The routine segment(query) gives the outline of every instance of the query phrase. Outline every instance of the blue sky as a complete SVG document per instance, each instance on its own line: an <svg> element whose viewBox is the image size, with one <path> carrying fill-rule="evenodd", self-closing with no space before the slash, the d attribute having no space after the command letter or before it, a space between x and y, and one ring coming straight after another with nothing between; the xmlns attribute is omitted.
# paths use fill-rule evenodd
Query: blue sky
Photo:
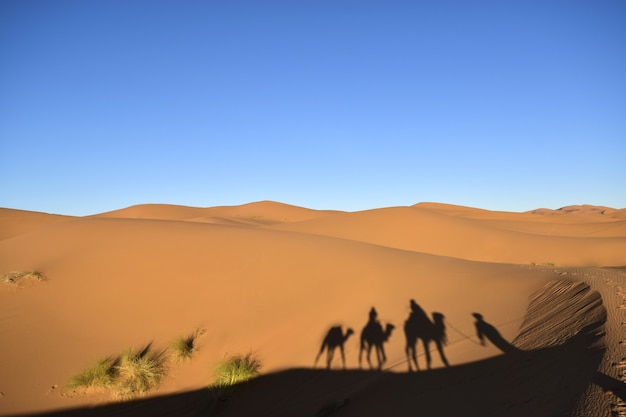
<svg viewBox="0 0 626 417"><path fill-rule="evenodd" d="M317 209L361 210L431 201L510 211L588 203L626 208L626 4L623 0L553 1L343 1L339 0L263 1L1 0L0 11L0 207L85 216L142 203L168 203L202 207L272 200Z"/></svg>

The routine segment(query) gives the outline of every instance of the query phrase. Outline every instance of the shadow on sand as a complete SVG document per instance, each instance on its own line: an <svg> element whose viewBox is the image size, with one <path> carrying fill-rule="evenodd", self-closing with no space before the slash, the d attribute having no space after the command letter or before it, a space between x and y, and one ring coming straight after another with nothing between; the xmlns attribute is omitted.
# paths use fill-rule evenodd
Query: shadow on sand
<svg viewBox="0 0 626 417"><path fill-rule="evenodd" d="M408 373L380 372L353 370L294 369L264 375L241 385L227 401L212 401L206 389L91 408L85 408L40 414L47 417L74 416L244 416L323 416L336 414L343 416L417 415L440 416L460 415L469 416L566 416L571 414L580 395L591 382L607 385L615 382L599 376L597 370L605 350L596 342L602 337L601 322L596 326L590 326L560 346L531 351L520 351L513 355L503 355L472 363L427 371Z"/></svg>
<svg viewBox="0 0 626 417"><path fill-rule="evenodd" d="M512 417L554 417L590 414L583 408L590 398L595 406L604 401L589 397L589 387L596 386L614 393L620 400L626 398L626 384L598 371L605 352L604 335L607 313L599 294L582 282L560 280L552 282L531 296L527 313L518 336L511 345L479 314L474 314L479 339L485 339L499 347L505 354L477 362L424 371L403 373L359 370L293 369L263 375L236 387L226 399L216 399L205 389L89 408L81 408L33 415L53 417L70 416L176 416L185 417L212 416L235 417L243 416L302 417L321 417L325 416L360 417L415 415L419 416ZM317 357L330 348L339 348L352 331L338 329L330 331ZM412 303L412 312L417 311L417 305ZM376 319L375 309L369 318Z"/></svg>

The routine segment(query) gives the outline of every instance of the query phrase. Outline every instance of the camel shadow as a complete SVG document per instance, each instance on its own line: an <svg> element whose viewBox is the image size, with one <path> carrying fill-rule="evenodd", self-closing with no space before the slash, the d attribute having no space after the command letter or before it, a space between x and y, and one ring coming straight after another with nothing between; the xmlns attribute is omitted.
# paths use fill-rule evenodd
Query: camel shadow
<svg viewBox="0 0 626 417"><path fill-rule="evenodd" d="M316 367L320 358L325 350L327 355L326 362L326 368L331 369L335 351L338 347L340 351L342 363L342 368L346 370L346 365L344 345L347 340L354 332L352 328L348 328L344 334L342 327L338 325L330 328L327 332L323 340L319 351L315 359L314 368Z"/></svg>
<svg viewBox="0 0 626 417"><path fill-rule="evenodd" d="M404 324L404 330L406 342L405 349L408 367L408 371L412 372L414 366L416 371L419 370L418 359L418 340L422 340L423 349L425 353L427 369L431 369L431 363L430 342L434 342L442 362L446 367L450 366L444 352L443 347L447 342L446 331L444 321L444 315L437 312L433 313L433 322L421 307L412 299L410 302L411 312Z"/></svg>
<svg viewBox="0 0 626 417"><path fill-rule="evenodd" d="M378 318L378 314L375 308L373 306L369 313L369 319L361 333L359 351L359 369L362 365L362 358L363 352L366 352L366 358L370 369L373 369L373 365L371 359L371 352L373 348L376 352L376 357L378 365L376 369L381 370L383 366L386 362L387 358L384 348L384 343L388 341L395 327L392 323L387 323L384 329Z"/></svg>
<svg viewBox="0 0 626 417"><path fill-rule="evenodd" d="M340 415L347 417L369 417L385 415L424 415L435 417L458 415L469 417L497 416L508 417L546 417L571 415L581 394L592 383L615 390L621 390L624 384L606 376L598 375L597 369L602 360L604 351L594 347L597 333L590 331L574 336L559 346L521 352L517 355L500 355L476 362L436 369L426 372L373 372L364 370L290 369L265 374L245 383L238 384L232 397L214 404L206 389L99 406L37 414L41 417L83 416L92 417L113 415L120 417L140 415L158 417L175 416L184 417L210 416L233 417L247 415L258 415L280 417Z"/></svg>

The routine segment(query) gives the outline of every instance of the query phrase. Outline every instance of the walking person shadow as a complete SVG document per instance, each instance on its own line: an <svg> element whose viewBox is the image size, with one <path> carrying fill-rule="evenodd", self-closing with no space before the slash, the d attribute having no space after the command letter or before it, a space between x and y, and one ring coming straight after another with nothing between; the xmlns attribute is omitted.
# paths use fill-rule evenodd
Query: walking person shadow
<svg viewBox="0 0 626 417"><path fill-rule="evenodd" d="M448 341L444 321L444 314L437 312L432 313L433 321L433 338L442 361L446 367L450 366L448 361L444 353L443 346L447 344Z"/></svg>
<svg viewBox="0 0 626 417"><path fill-rule="evenodd" d="M518 353L522 351L508 342L494 326L484 321L483 316L479 313L471 313L476 320L474 324L475 324L478 340L479 338L481 345L485 346L485 339L489 340L496 347L506 354Z"/></svg>

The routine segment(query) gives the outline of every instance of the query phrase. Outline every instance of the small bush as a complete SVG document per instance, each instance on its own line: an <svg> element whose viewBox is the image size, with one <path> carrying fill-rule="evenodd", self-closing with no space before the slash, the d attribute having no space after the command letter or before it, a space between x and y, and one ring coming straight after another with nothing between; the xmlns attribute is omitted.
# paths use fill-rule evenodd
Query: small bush
<svg viewBox="0 0 626 417"><path fill-rule="evenodd" d="M175 358L181 361L183 361L191 358L196 349L194 345L195 339L196 338L195 333L191 335L186 337L181 337L174 339L171 345L171 349Z"/></svg>
<svg viewBox="0 0 626 417"><path fill-rule="evenodd" d="M147 392L158 385L166 373L166 367L164 351L153 351L150 345L139 351L129 349L119 356L114 358L107 358L99 361L92 367L87 369L71 378L67 385L68 389L73 392L86 391L90 389L107 390L125 399L130 399Z"/></svg>
<svg viewBox="0 0 626 417"><path fill-rule="evenodd" d="M243 382L258 376L261 366L260 361L253 355L250 353L244 356L240 355L236 355L220 363L217 369L217 374L216 385L221 386L231 386L241 382Z"/></svg>
<svg viewBox="0 0 626 417"><path fill-rule="evenodd" d="M98 361L95 365L85 370L71 378L67 386L72 391L95 389L99 389L103 390L112 386L116 380L117 374L117 366L120 359L109 357Z"/></svg>
<svg viewBox="0 0 626 417"><path fill-rule="evenodd" d="M132 398L145 393L157 386L166 373L164 352L160 351L155 352L151 350L149 344L146 348L136 353L131 347L121 355L119 364L117 368L118 377L115 386L114 391L120 396L124 398Z"/></svg>
<svg viewBox="0 0 626 417"><path fill-rule="evenodd" d="M42 273L38 271L13 271L8 273L1 275L0 278L0 282L8 283L13 284L19 284L21 280L25 279L29 279L37 281L45 281L46 279Z"/></svg>

